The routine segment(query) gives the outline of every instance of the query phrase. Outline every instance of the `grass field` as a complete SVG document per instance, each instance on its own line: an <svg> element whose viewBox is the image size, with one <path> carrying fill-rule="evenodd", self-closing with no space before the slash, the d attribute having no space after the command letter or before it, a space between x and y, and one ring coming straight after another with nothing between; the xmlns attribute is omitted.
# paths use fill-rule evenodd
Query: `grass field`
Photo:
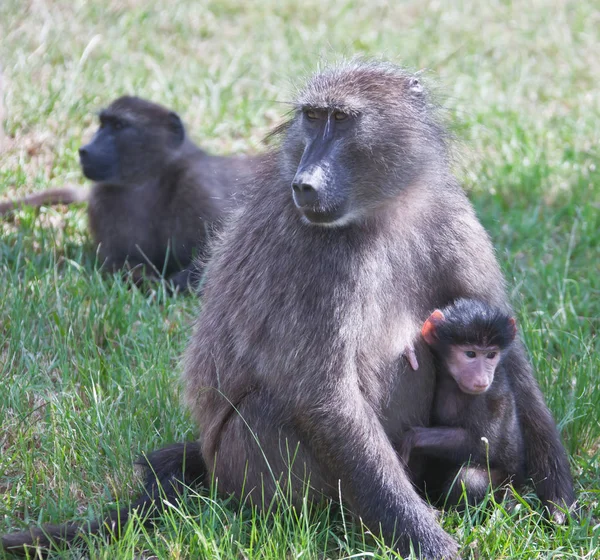
<svg viewBox="0 0 600 560"><path fill-rule="evenodd" d="M0 198L65 184L85 184L78 165L77 149L95 128L95 112L121 93L134 93L175 108L184 119L192 136L205 148L218 153L253 152L265 149L260 140L281 118L297 84L316 67L340 56L363 54L381 56L414 69L427 69L426 76L436 87L458 138L456 168L496 245L526 345L569 452L581 509L581 518L564 527L547 526L541 519L539 503L529 494L512 509L499 505L443 514L441 523L464 544L465 558L600 558L600 336L600 3L562 0L520 2L432 1L251 1L59 0L1 0L0 5L0 61L4 74L6 148L0 156ZM120 279L100 276L88 240L84 207L20 211L0 225L0 533L34 524L95 517L111 504L127 502L140 486L131 463L141 452L194 436L194 426L179 403L178 362L198 304L192 297L168 297L160 288L147 294L127 287ZM279 515L266 517L206 495L191 495L183 508L168 510L153 533L131 524L121 542L111 546L92 541L90 558L384 558L391 553L337 511L292 512L283 508Z"/></svg>

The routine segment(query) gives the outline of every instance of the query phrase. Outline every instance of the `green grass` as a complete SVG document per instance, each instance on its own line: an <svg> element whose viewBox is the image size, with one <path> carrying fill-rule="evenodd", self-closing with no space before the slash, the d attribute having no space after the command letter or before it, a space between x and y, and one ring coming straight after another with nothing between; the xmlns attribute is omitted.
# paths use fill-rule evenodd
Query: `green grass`
<svg viewBox="0 0 600 560"><path fill-rule="evenodd" d="M493 239L541 387L558 422L571 459L582 518L563 528L542 523L539 505L530 494L514 508L496 505L443 514L441 523L463 543L466 558L600 558L600 337L600 87L600 3L574 0L463 2L290 1L258 0L239 2L124 0L3 0L0 4L0 65L4 68L7 142L0 158L0 196L11 196L53 186L84 183L77 163L77 147L94 132L96 111L122 93L136 93L172 107L181 113L192 136L207 149L220 153L260 151L262 137L279 121L294 90L313 69L341 55L380 55L414 69L428 69L427 78L436 84L458 138L456 168ZM179 404L178 363L198 304L190 297L168 297L161 289L143 293L98 273L88 239L83 207L19 211L12 220L1 220L0 255L0 533L35 523L91 518L114 502L126 503L139 487L131 462L140 452L194 436L194 425ZM190 495L184 506L166 512L154 532L131 523L123 539L110 547L94 540L91 558L384 558L387 550L338 510L292 511L281 505L278 515L266 517L209 495Z"/></svg>

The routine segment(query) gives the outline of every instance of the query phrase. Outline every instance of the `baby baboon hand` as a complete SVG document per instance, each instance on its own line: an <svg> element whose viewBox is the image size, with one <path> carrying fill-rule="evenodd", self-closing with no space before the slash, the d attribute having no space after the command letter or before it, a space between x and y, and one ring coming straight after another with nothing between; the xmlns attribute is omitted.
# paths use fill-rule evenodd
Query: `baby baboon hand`
<svg viewBox="0 0 600 560"><path fill-rule="evenodd" d="M403 355L407 360L414 371L418 370L418 362L415 351L413 346L409 345L404 349Z"/></svg>

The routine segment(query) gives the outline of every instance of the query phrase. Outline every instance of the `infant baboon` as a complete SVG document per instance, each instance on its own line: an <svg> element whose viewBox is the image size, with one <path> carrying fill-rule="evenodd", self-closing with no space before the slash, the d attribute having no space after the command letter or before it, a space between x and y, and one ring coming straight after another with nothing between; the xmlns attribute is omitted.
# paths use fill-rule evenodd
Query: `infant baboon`
<svg viewBox="0 0 600 560"><path fill-rule="evenodd" d="M525 455L514 395L503 362L516 335L515 320L508 314L483 302L467 299L458 299L454 304L433 312L425 322L421 332L423 339L434 351L437 380L430 427L412 427L401 439L400 454L408 465L411 452L421 456L426 466L421 480L417 481L419 486L424 486L429 496L435 500L448 494L448 503L455 504L461 499L463 482L469 503L477 503L483 499L491 483L493 488L509 480L518 485L525 481Z"/></svg>
<svg viewBox="0 0 600 560"><path fill-rule="evenodd" d="M0 205L0 214L22 204L38 205L76 202L87 199L90 230L98 251L100 261L108 270L115 271L127 266L133 270L133 279L140 280L143 274L166 277L179 289L187 288L193 268L206 258L205 247L207 239L233 205L233 196L248 179L257 161L256 157L234 156L211 156L199 148L187 137L183 123L177 114L161 106L136 97L123 96L100 113L100 127L91 142L79 149L82 170L85 176L95 182L90 192L75 188L53 189ZM193 263L195 255L200 257Z"/></svg>
<svg viewBox="0 0 600 560"><path fill-rule="evenodd" d="M219 492L248 498L261 507L277 496L291 494L293 505L302 506L306 481L310 482L309 497L341 499L365 524L405 555L412 545L425 559L455 558L458 544L441 528L432 509L417 494L393 445L411 426L428 424L433 399L435 372L430 351L418 346L419 376L415 376L400 354L414 340L428 311L461 297L477 298L509 312L503 281L491 244L464 193L449 171L446 137L424 88L416 77L392 65L378 62L352 62L316 74L299 95L290 122L278 129L285 135L281 149L263 160L239 210L233 216L215 249L206 275L204 305L185 356L186 399L200 427L200 458L169 455L168 461L152 463L162 477L167 469L180 478L193 462L217 480ZM572 504L574 497L568 462L553 421L535 381L522 346L514 342L503 363L514 387L527 453L527 474L533 477L544 503ZM11 547L29 545L36 540L29 532L10 537ZM52 530L52 536L64 542L60 530Z"/></svg>

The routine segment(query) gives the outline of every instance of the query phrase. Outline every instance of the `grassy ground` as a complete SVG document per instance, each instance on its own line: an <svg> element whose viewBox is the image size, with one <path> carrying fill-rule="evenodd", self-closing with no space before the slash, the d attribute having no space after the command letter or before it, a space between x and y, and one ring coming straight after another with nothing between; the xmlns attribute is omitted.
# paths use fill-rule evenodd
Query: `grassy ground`
<svg viewBox="0 0 600 560"><path fill-rule="evenodd" d="M2 197L70 183L83 184L76 151L96 126L94 112L119 94L132 92L171 106L182 114L193 137L209 150L222 153L261 150L261 138L280 118L296 84L318 65L337 56L358 53L382 56L427 73L439 86L461 143L456 167L496 245L531 358L570 455L582 512L581 520L566 527L548 527L540 520L539 506L531 496L510 511L501 506L444 514L442 524L464 544L467 558L598 558L600 554L600 393L598 389L600 305L600 88L600 3L562 0L520 2L356 1L164 1L2 0L0 7L0 65L4 68L6 149L0 157L0 193ZM88 244L84 208L21 210L12 221L2 220L0 243L0 533L40 522L92 518L113 502L126 503L138 487L131 461L142 451L193 436L193 425L178 403L178 360L197 306L193 298L169 297L159 290L146 294L128 288L118 279L100 277ZM184 508L170 510L150 535L133 524L118 545L92 544L91 558L335 558L384 557L387 551L338 512L282 512L267 518L205 495L191 496Z"/></svg>

